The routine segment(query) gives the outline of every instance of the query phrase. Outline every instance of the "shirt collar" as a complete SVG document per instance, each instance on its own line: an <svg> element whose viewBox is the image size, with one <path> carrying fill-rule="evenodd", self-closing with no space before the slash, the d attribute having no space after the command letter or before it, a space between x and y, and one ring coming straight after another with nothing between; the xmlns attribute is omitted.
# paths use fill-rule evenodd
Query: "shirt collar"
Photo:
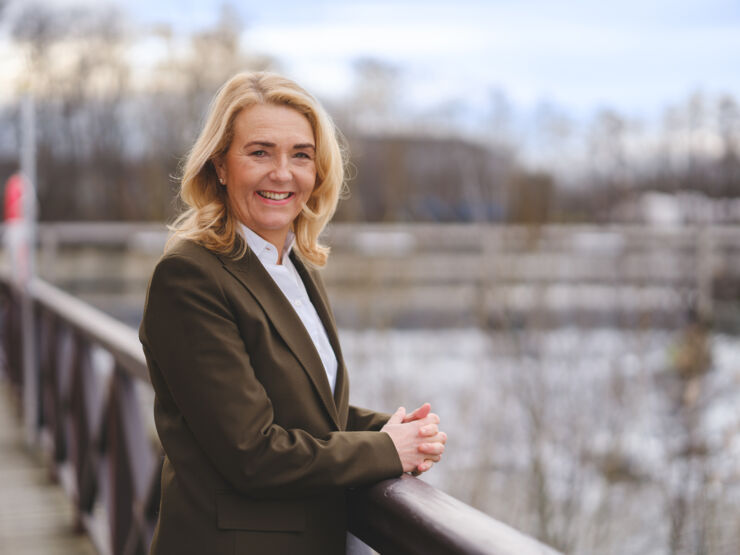
<svg viewBox="0 0 740 555"><path fill-rule="evenodd" d="M274 246L244 224L240 223L241 230L248 246L261 261L277 266L278 254ZM283 249L283 261L289 256L295 243L295 234L289 230Z"/></svg>

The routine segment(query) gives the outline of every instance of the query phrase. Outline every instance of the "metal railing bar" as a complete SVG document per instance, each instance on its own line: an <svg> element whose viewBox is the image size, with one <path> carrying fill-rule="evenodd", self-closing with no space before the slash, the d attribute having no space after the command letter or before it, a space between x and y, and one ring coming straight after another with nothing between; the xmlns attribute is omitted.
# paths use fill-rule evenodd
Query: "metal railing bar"
<svg viewBox="0 0 740 555"><path fill-rule="evenodd" d="M31 284L30 290L36 301L59 316L81 333L90 341L98 344L111 353L119 364L129 373L136 378L149 381L145 358L137 334L132 328L84 302L36 278Z"/></svg>

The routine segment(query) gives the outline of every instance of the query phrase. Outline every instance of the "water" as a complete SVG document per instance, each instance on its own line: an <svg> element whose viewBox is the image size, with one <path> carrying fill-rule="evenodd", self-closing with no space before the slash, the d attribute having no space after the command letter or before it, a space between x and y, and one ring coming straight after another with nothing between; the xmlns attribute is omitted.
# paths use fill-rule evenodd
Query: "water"
<svg viewBox="0 0 740 555"><path fill-rule="evenodd" d="M737 483L740 457L740 414L740 338L723 334L705 337L712 362L694 381L677 378L676 356L686 341L686 332L564 328L540 332L487 332L481 329L340 331L342 344L351 379L352 404L392 411L401 404L411 409L429 400L450 438L442 461L423 477L435 486L528 533L539 537L570 553L737 553L740 548L740 490Z"/></svg>

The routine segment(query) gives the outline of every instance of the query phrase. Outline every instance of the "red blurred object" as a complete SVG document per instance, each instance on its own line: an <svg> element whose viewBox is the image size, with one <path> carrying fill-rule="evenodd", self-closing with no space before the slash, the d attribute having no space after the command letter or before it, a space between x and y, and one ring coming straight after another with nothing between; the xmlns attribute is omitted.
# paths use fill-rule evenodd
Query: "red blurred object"
<svg viewBox="0 0 740 555"><path fill-rule="evenodd" d="M11 176L6 183L5 194L5 220L10 221L21 220L23 217L23 197L26 186L26 182L21 174L17 173Z"/></svg>

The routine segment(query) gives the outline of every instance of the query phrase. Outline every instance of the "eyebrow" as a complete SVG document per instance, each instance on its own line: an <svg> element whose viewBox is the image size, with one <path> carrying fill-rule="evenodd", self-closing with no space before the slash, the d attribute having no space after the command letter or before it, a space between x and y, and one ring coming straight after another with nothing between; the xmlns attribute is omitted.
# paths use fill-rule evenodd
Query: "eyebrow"
<svg viewBox="0 0 740 555"><path fill-rule="evenodd" d="M252 141L243 146L246 148L252 146L274 147L277 145L271 142L265 141ZM301 143L293 145L292 149L311 149L316 150L314 145L311 143Z"/></svg>

